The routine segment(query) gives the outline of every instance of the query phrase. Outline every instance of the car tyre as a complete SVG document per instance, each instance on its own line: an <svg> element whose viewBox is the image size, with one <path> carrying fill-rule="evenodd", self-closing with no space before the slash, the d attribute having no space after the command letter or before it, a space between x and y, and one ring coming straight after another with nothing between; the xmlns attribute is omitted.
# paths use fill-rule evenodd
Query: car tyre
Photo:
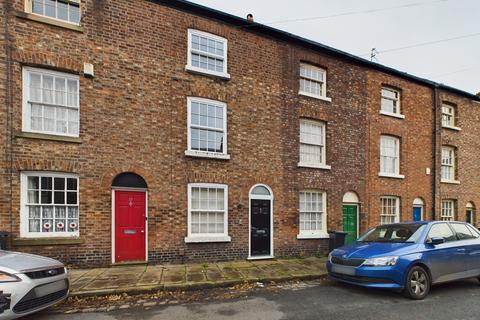
<svg viewBox="0 0 480 320"><path fill-rule="evenodd" d="M413 266L409 271L406 278L403 293L408 298L416 300L421 300L426 297L430 290L431 283L429 275L427 271L423 267L419 266Z"/></svg>

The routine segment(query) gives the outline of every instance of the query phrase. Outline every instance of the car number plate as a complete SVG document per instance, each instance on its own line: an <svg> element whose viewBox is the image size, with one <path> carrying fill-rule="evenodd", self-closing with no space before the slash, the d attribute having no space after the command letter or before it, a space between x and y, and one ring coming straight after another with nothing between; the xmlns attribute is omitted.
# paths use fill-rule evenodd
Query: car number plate
<svg viewBox="0 0 480 320"><path fill-rule="evenodd" d="M37 297L41 297L49 294L63 290L67 289L67 285L66 280L61 280L55 282L40 286L35 288L35 292Z"/></svg>
<svg viewBox="0 0 480 320"><path fill-rule="evenodd" d="M337 265L332 265L332 272L341 274L350 275L352 276L355 275L355 270L353 267Z"/></svg>

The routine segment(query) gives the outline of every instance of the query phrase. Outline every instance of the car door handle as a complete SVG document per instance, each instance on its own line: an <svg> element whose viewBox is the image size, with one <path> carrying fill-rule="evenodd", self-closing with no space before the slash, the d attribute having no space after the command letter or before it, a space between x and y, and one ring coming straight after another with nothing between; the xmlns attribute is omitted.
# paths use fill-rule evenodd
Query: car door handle
<svg viewBox="0 0 480 320"><path fill-rule="evenodd" d="M467 250L464 248L457 248L457 250L455 251L460 252L464 252Z"/></svg>

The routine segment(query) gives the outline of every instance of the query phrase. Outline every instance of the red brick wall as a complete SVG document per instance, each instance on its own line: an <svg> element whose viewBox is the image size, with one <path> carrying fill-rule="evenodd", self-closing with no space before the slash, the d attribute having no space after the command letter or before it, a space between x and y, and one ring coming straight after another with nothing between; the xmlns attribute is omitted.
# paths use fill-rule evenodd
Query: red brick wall
<svg viewBox="0 0 480 320"><path fill-rule="evenodd" d="M480 205L480 182L478 172L480 172L479 152L480 142L478 138L480 135L479 119L480 103L471 100L460 96L442 91L439 95L439 99L438 118L441 119L441 104L444 103L454 105L456 109L456 126L462 130L458 131L445 128L440 129L439 149L443 145L452 146L456 148L456 178L461 184L439 183L437 219L439 218L441 208L440 201L443 199L450 199L455 200L457 205L455 217L457 220L466 221L466 206L468 202L472 202L478 210L478 205ZM475 222L478 226L479 220L477 215ZM439 159L441 159L441 151L439 151Z"/></svg>
<svg viewBox="0 0 480 320"><path fill-rule="evenodd" d="M367 184L368 196L368 224L372 226L380 223L380 196L395 196L400 197L400 221L413 221L413 202L416 197L424 200L424 219L431 219L432 205L432 172L429 176L425 173L427 168L433 169L433 139L432 135L434 119L433 108L433 97L431 89L421 85L379 72L371 71L368 75L368 168ZM400 174L404 175L405 179L388 178L379 176L380 166L380 135L391 135L400 139ZM396 88L400 93L400 109L405 118L401 119L380 114L381 86Z"/></svg>
<svg viewBox="0 0 480 320"><path fill-rule="evenodd" d="M342 61L244 30L144 1L82 1L84 8L82 24L86 31L82 33L11 16L14 64L13 72L14 130L20 132L22 103L21 78L22 65L33 65L81 74L84 61L95 65L95 79L80 78L81 92L80 142L47 141L16 136L13 141L14 171L11 175L14 237L19 237L19 177L22 170L74 171L80 175L80 234L85 243L80 245L22 246L16 249L57 257L69 263L94 265L111 263L111 183L116 174L130 170L141 175L148 183L149 255L151 261L201 261L246 258L248 253L248 192L255 183L263 183L271 186L274 196L274 251L276 256L326 254L327 240L298 240L298 194L300 190L316 188L327 192L328 228L341 229L342 195L348 191L355 191L363 202L365 198L365 177L366 71ZM203 244L184 244L187 231L187 184L191 182L226 183L229 187L229 233L232 237L231 243ZM227 102L229 160L193 159L184 155L187 143L187 127L186 100L189 95ZM232 78L228 81L185 72L188 28L194 28L228 38L228 70ZM299 137L299 119L303 117L327 121L327 164L333 166L331 170L298 168ZM332 103L298 96L299 61L314 63L328 70L328 96L332 98ZM23 1L14 1L17 10L23 10Z"/></svg>

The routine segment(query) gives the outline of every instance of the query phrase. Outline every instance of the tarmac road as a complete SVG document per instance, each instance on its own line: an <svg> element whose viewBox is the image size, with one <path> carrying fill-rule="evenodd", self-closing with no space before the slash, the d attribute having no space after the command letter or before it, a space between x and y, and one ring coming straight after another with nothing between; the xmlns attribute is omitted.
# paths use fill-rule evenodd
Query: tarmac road
<svg viewBox="0 0 480 320"><path fill-rule="evenodd" d="M306 282L299 286L286 286L278 291L258 290L245 298L223 301L205 301L205 302L154 307L150 309L129 309L98 313L56 314L51 314L47 311L27 319L31 320L114 320L133 319L164 320L173 319L177 320L204 319L212 320L227 319L239 320L316 319L328 320L351 319L358 319L365 320L369 319L382 320L399 319L471 320L480 319L480 285L476 279L435 286L424 301L415 301L407 299L397 293L387 291L367 289L328 281L321 285L314 282Z"/></svg>

